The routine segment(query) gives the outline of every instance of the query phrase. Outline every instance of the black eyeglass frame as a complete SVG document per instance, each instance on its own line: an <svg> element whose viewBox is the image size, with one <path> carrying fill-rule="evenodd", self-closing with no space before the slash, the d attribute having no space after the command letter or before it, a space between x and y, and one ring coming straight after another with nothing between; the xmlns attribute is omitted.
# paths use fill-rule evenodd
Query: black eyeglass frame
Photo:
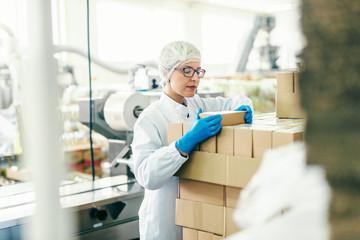
<svg viewBox="0 0 360 240"><path fill-rule="evenodd" d="M177 70L182 70L184 76L187 77L193 77L195 73L196 72L199 78L203 78L205 76L206 70L204 69L195 69L191 67L178 67L174 69ZM185 75L185 71L183 70L188 69L194 70L193 71L193 72L191 76L189 75L187 75L189 76ZM203 76L200 77L201 72L199 71L203 71Z"/></svg>

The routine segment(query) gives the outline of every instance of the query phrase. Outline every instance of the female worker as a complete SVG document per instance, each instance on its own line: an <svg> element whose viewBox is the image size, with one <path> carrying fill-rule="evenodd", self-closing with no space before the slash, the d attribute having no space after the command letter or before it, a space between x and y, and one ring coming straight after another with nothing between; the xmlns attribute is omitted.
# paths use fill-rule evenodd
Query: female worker
<svg viewBox="0 0 360 240"><path fill-rule="evenodd" d="M139 211L140 231L140 240L182 240L182 228L175 225L175 203L178 192L178 177L173 176L188 158L194 146L200 142L218 133L221 128L221 115L215 115L200 120L198 114L202 112L233 110L243 110L248 111L245 117L247 123L252 123L252 101L248 98L240 95L229 98L200 98L196 93L200 80L205 74L205 70L201 68L201 57L200 52L193 44L183 41L177 41L167 44L162 50L159 61L160 79L160 84L163 88L163 92L159 101L153 103L142 112L134 127L134 138L132 144L135 176L139 184L145 188L145 196ZM192 122L188 132L181 139L168 145L168 123L184 123Z"/></svg>

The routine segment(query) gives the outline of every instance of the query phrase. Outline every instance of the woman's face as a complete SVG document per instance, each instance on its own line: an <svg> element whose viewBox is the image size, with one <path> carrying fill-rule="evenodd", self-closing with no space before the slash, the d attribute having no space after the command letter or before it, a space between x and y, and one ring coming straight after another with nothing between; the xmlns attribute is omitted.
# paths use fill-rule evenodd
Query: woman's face
<svg viewBox="0 0 360 240"><path fill-rule="evenodd" d="M189 98L194 96L200 81L200 79L197 74L196 71L192 77L188 77L184 76L183 70L179 70L175 69L172 74L169 82L165 84L164 91L167 95L175 101L181 104L183 103L184 97L185 97ZM189 62L191 63L186 63L182 65L178 66L178 68L182 68L186 67L195 69L196 70L201 68L200 63L198 62Z"/></svg>

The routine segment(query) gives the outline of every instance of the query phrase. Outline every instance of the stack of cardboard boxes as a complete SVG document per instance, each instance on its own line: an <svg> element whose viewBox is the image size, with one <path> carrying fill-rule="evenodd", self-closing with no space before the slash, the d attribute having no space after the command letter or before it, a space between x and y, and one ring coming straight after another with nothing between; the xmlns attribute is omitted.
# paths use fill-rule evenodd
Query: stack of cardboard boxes
<svg viewBox="0 0 360 240"><path fill-rule="evenodd" d="M217 240L230 235L240 230L233 221L232 215L235 209L241 190L245 187L260 165L261 159L266 150L288 144L295 141L303 139L304 119L276 119L275 113L254 116L253 125L245 124L233 126L226 126L215 136L210 138L196 146L189 159L176 174L179 178L179 194L176 204L176 224L183 227L183 240ZM185 135L190 124L173 123L168 125L168 140L169 144Z"/></svg>

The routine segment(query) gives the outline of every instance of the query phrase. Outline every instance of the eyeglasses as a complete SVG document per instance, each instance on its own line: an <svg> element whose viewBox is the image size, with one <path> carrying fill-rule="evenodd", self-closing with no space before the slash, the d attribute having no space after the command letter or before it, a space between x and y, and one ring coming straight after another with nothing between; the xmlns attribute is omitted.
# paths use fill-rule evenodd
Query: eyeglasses
<svg viewBox="0 0 360 240"><path fill-rule="evenodd" d="M183 75L186 77L193 77L195 73L196 72L198 76L198 78L203 78L205 74L206 70L202 69L194 69L190 67L185 67L181 68L175 68L175 70L181 70L183 71Z"/></svg>

